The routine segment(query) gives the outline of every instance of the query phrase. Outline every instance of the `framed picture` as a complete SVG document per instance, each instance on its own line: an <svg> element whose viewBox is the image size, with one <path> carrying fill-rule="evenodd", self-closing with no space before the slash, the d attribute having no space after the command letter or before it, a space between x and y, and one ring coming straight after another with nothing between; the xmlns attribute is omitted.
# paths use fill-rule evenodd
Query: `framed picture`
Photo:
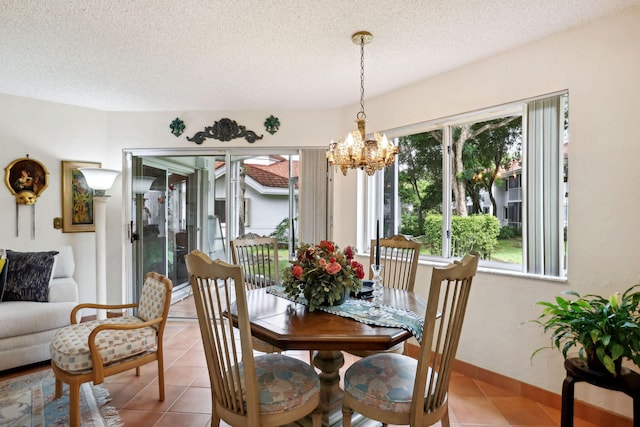
<svg viewBox="0 0 640 427"><path fill-rule="evenodd" d="M101 167L101 163L68 161L62 161L62 214L63 232L95 232L93 202L93 190L87 184L83 175L78 169L82 167Z"/></svg>

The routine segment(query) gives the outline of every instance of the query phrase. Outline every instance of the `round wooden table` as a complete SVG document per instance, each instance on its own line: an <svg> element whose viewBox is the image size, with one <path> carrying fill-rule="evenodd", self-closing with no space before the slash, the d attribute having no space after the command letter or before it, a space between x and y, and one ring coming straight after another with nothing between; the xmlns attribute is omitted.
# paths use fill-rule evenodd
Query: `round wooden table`
<svg viewBox="0 0 640 427"><path fill-rule="evenodd" d="M323 417L323 426L342 425L342 400L343 392L339 385L340 379L339 370L344 364L343 351L358 351L367 350L380 351L389 349L411 337L411 333L405 329L367 325L352 319L320 311L309 312L306 306L269 293L265 288L247 291L247 301L252 335L275 346L284 350L315 350L314 365L321 370L320 376ZM412 311L423 317L426 310L426 302L424 298L412 292L384 287L383 304Z"/></svg>

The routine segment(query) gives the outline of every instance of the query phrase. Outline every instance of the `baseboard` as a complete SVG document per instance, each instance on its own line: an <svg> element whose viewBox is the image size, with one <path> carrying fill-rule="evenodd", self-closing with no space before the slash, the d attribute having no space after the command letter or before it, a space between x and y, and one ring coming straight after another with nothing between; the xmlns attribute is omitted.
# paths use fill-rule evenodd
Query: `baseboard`
<svg viewBox="0 0 640 427"><path fill-rule="evenodd" d="M561 410L561 395L546 390L497 373L473 365L462 361L455 360L453 369L458 372L472 378L509 391L518 396L524 397L533 400L557 410ZM633 421L626 417L616 414L582 401L576 400L574 403L574 415L595 425L600 425L610 427L632 427ZM409 344L408 349L409 356L417 357L419 353L419 347L414 344Z"/></svg>

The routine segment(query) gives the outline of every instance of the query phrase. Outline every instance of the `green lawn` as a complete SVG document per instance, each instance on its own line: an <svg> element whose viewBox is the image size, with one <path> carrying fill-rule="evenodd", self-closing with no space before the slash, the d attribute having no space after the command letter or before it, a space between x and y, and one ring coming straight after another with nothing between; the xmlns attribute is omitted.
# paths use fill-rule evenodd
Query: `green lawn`
<svg viewBox="0 0 640 427"><path fill-rule="evenodd" d="M515 238L513 239L508 239L498 240L498 244L495 251L491 255L491 260L515 264L522 264L522 238Z"/></svg>
<svg viewBox="0 0 640 427"><path fill-rule="evenodd" d="M516 238L512 239L508 239L498 240L498 244L495 251L491 255L491 260L494 261L516 264L522 264L522 242L521 238ZM420 253L423 255L430 255L430 252L427 246L423 242Z"/></svg>

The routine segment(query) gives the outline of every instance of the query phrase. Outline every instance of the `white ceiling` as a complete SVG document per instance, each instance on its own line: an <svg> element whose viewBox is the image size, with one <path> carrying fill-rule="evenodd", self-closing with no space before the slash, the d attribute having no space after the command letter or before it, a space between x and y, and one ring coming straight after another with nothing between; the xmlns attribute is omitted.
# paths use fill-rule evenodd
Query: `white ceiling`
<svg viewBox="0 0 640 427"><path fill-rule="evenodd" d="M0 0L0 93L15 95L110 111L259 110L335 108L359 102L359 47L351 42L352 33L366 29L374 34L374 42L365 47L365 97L369 98L592 20L640 4L639 0L164 0Z"/></svg>

